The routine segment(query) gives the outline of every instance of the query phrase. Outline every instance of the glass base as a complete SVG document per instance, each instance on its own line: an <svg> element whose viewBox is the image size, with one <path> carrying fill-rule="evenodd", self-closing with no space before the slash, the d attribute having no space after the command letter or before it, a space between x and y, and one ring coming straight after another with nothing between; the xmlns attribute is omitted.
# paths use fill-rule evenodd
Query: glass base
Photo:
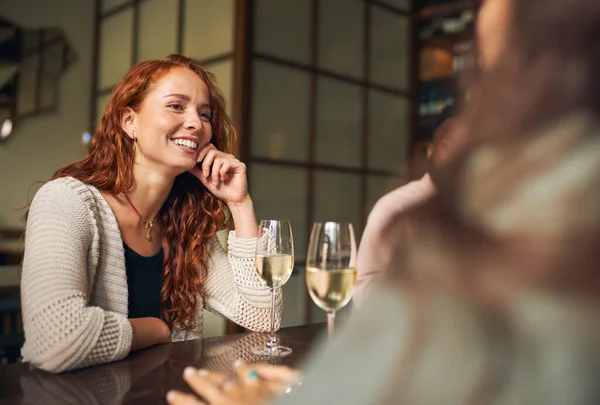
<svg viewBox="0 0 600 405"><path fill-rule="evenodd" d="M279 346L272 347L264 346L256 347L252 349L252 353L259 356L264 356L268 358L279 358L289 356L292 352L292 348L284 346L277 345Z"/></svg>

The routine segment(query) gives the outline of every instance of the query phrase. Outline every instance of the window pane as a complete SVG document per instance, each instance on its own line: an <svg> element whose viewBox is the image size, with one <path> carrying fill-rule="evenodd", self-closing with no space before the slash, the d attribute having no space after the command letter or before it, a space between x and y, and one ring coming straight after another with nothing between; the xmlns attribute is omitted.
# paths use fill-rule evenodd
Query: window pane
<svg viewBox="0 0 600 405"><path fill-rule="evenodd" d="M401 182L399 178L382 176L367 176L367 198L366 207L365 218L368 216L376 202L384 195L394 189L400 186Z"/></svg>
<svg viewBox="0 0 600 405"><path fill-rule="evenodd" d="M224 335L225 327L225 318L221 316L207 310L203 310L203 338L206 338Z"/></svg>
<svg viewBox="0 0 600 405"><path fill-rule="evenodd" d="M364 14L365 4L359 1L349 2L340 2L336 0L321 0L319 12L319 32L318 61L321 68L358 78L363 78L363 51L364 29Z"/></svg>
<svg viewBox="0 0 600 405"><path fill-rule="evenodd" d="M302 63L308 64L310 56L310 1L255 0L255 46L257 51Z"/></svg>
<svg viewBox="0 0 600 405"><path fill-rule="evenodd" d="M307 160L308 150L309 85L311 76L306 72L266 62L256 61L254 65L254 74L252 98L252 155L276 159Z"/></svg>
<svg viewBox="0 0 600 405"><path fill-rule="evenodd" d="M226 60L215 63L210 64L205 66L207 70L214 74L217 80L217 84L224 96L226 101L228 113L231 113L232 102L233 92L233 66L234 62L232 58Z"/></svg>
<svg viewBox="0 0 600 405"><path fill-rule="evenodd" d="M409 44L410 26L408 18L391 13L377 7L372 7L371 18L370 61L370 80L375 83L393 87L404 90L408 89L410 64L409 61Z"/></svg>
<svg viewBox="0 0 600 405"><path fill-rule="evenodd" d="M409 102L406 98L389 95L378 91L371 91L369 95L369 167L373 169L392 171L396 172L400 169L405 160L407 152L407 145L409 138Z"/></svg>
<svg viewBox="0 0 600 405"><path fill-rule="evenodd" d="M316 156L316 162L346 166L360 167L361 163L362 119L362 111L361 88L357 86L348 84L340 81L320 77L318 81Z"/></svg>
<svg viewBox="0 0 600 405"><path fill-rule="evenodd" d="M102 0L102 12L105 12L115 8L126 3L133 3L133 0Z"/></svg>
<svg viewBox="0 0 600 405"><path fill-rule="evenodd" d="M187 56L199 59L207 59L215 56L233 52L234 46L235 16L235 0L194 0L185 2L183 53Z"/></svg>
<svg viewBox="0 0 600 405"><path fill-rule="evenodd" d="M302 325L305 323L305 300L311 298L307 298L307 294L304 270L304 264L300 265L296 265L290 278L283 288L284 312L282 322L282 327Z"/></svg>
<svg viewBox="0 0 600 405"><path fill-rule="evenodd" d="M122 77L132 65L132 32L133 10L130 8L124 11L101 21L99 68L99 73L98 88L103 89L115 85Z"/></svg>
<svg viewBox="0 0 600 405"><path fill-rule="evenodd" d="M315 171L314 212L314 221L327 221L348 222L352 223L357 237L357 242L362 231L361 226L361 178L360 174L335 172L322 170Z"/></svg>
<svg viewBox="0 0 600 405"><path fill-rule="evenodd" d="M296 260L305 260L308 234L306 234L307 220L306 215L307 187L307 169L301 168L294 168L277 165L254 163L250 167L250 191L253 200L258 221L266 219L292 220L295 254Z"/></svg>
<svg viewBox="0 0 600 405"><path fill-rule="evenodd" d="M177 23L177 3L171 0L148 0L139 4L139 24L138 47L138 60L157 59L161 59L170 54L176 52L176 38L178 30Z"/></svg>
<svg viewBox="0 0 600 405"><path fill-rule="evenodd" d="M394 7L401 10L408 11L410 8L410 4L411 0L378 0L382 3L384 3Z"/></svg>

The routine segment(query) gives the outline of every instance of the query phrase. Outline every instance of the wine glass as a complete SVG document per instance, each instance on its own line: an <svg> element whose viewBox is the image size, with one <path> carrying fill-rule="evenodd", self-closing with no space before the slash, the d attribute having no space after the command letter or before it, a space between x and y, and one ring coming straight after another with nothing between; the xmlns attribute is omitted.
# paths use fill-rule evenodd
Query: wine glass
<svg viewBox="0 0 600 405"><path fill-rule="evenodd" d="M269 338L265 346L257 347L252 350L254 354L272 357L284 357L292 353L292 348L279 345L279 341L274 331L276 310L275 305L277 292L288 280L292 273L294 262L294 253L292 229L290 221L264 220L260 222L256 249L255 268L259 276L271 290L272 303Z"/></svg>
<svg viewBox="0 0 600 405"><path fill-rule="evenodd" d="M306 279L308 291L314 303L327 312L327 324L329 336L333 334L336 312L347 304L352 297L357 277L356 266L356 246L353 227L350 223L327 222L318 222L313 225L306 260Z"/></svg>

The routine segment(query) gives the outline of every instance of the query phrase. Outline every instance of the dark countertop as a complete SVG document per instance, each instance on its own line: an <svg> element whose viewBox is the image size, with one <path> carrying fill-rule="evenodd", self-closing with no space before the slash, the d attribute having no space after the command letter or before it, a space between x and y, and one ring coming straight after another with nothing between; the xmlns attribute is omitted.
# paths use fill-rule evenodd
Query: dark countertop
<svg viewBox="0 0 600 405"><path fill-rule="evenodd" d="M233 362L239 358L251 363L268 362L266 358L252 354L252 348L264 344L267 338L266 333L244 333L203 339L159 345L132 354L124 360L59 374L53 374L32 368L28 363L16 364L0 367L0 404L166 404L165 395L171 389L190 391L182 379L183 369L188 366L226 372L232 371ZM281 343L294 349L292 355L283 359L271 360L272 364L296 365L304 358L315 338L325 329L323 324L310 325L285 328L279 332Z"/></svg>

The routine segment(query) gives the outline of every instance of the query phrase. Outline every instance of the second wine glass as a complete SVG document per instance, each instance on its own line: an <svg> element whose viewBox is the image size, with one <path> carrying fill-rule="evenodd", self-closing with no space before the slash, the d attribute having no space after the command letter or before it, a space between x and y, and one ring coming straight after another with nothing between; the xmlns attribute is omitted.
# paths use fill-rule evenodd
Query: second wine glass
<svg viewBox="0 0 600 405"><path fill-rule="evenodd" d="M256 251L255 266L258 275L271 290L272 303L270 325L270 333L269 338L265 346L254 348L253 353L259 355L264 355L268 357L285 357L292 353L292 348L281 346L275 333L276 297L277 292L287 282L292 273L294 265L294 250L291 224L289 221L263 220L259 226Z"/></svg>
<svg viewBox="0 0 600 405"><path fill-rule="evenodd" d="M317 306L326 311L329 336L333 333L336 312L348 304L353 294L357 276L356 269L356 246L353 227L348 223L327 222L319 223L313 224L306 260L306 280L309 294Z"/></svg>

